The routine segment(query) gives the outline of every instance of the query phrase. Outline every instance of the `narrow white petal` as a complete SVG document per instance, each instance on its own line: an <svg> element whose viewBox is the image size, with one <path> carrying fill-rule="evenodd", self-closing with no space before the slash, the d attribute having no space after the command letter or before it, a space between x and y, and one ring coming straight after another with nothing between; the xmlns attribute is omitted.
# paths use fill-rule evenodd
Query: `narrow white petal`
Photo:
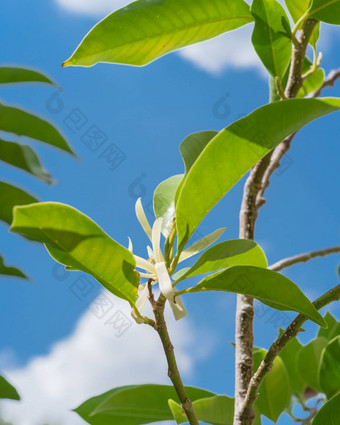
<svg viewBox="0 0 340 425"><path fill-rule="evenodd" d="M150 225L145 214L141 201L141 198L138 198L136 203L135 206L135 210L137 218L148 237L149 237L150 241L152 241L152 230Z"/></svg>
<svg viewBox="0 0 340 425"><path fill-rule="evenodd" d="M138 298L135 305L140 314L142 313L142 311L144 308L148 298L148 288L146 285L145 287ZM132 316L138 324L144 323L143 322L143 320L139 317L136 314L132 309L131 314Z"/></svg>
<svg viewBox="0 0 340 425"><path fill-rule="evenodd" d="M156 278L156 275L150 273L146 273L140 272L139 273L142 278L152 279Z"/></svg>
<svg viewBox="0 0 340 425"><path fill-rule="evenodd" d="M161 293L168 299L172 301L173 301L175 292L175 290L172 285L172 283L165 264L164 262L159 262L161 263L156 263L156 269L159 281L159 285Z"/></svg>
<svg viewBox="0 0 340 425"><path fill-rule="evenodd" d="M134 255L134 256L136 263L136 267L146 270L152 274L156 274L157 273L154 265L152 264L148 261L136 255Z"/></svg>
<svg viewBox="0 0 340 425"><path fill-rule="evenodd" d="M128 249L132 254L133 252L133 245L130 237L128 237L129 244L128 245Z"/></svg>
<svg viewBox="0 0 340 425"><path fill-rule="evenodd" d="M153 251L149 245L147 247L147 251L149 258L153 258L154 256L154 255Z"/></svg>
<svg viewBox="0 0 340 425"><path fill-rule="evenodd" d="M187 310L186 310L180 297L176 297L175 300L175 302L169 300L169 302L175 318L177 320L179 320L187 316Z"/></svg>
<svg viewBox="0 0 340 425"><path fill-rule="evenodd" d="M159 218L157 219L156 219L153 225L152 232L152 238L153 252L155 257L156 263L159 263L163 261L163 258L162 253L160 247L161 231L163 218Z"/></svg>
<svg viewBox="0 0 340 425"><path fill-rule="evenodd" d="M212 244L217 241L224 232L226 228L222 228L216 230L210 234L204 237L192 245L186 250L181 253L179 260L179 262L183 261L193 256L202 251Z"/></svg>

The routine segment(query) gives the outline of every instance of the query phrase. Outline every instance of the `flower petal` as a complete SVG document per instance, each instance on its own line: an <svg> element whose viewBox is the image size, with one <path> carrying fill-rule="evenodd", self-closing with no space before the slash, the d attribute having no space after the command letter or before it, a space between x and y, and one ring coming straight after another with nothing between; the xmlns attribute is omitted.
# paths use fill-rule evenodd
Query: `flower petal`
<svg viewBox="0 0 340 425"><path fill-rule="evenodd" d="M128 237L129 244L128 245L128 249L132 254L133 252L133 245L130 237Z"/></svg>
<svg viewBox="0 0 340 425"><path fill-rule="evenodd" d="M144 308L148 298L148 289L147 284L144 289L142 291L135 304L137 309L141 315L141 313ZM138 324L142 324L144 322L142 318L138 317L134 311L132 309L131 314L134 319Z"/></svg>
<svg viewBox="0 0 340 425"><path fill-rule="evenodd" d="M152 241L152 230L146 216L142 205L141 198L138 198L136 203L135 206L135 210L137 218L141 225L143 229L151 241Z"/></svg>
<svg viewBox="0 0 340 425"><path fill-rule="evenodd" d="M175 289L173 288L172 284L168 271L164 262L159 262L161 263L156 263L155 267L157 272L159 283L160 290L163 295L168 299L172 301L174 300Z"/></svg>
<svg viewBox="0 0 340 425"><path fill-rule="evenodd" d="M163 218L159 217L161 218L156 219L153 225L152 232L152 238L153 252L155 257L156 263L160 263L164 260L163 259L162 253L160 247L161 231Z"/></svg>
<svg viewBox="0 0 340 425"><path fill-rule="evenodd" d="M136 267L146 270L152 274L157 274L155 267L155 266L148 261L143 258L136 255L134 255L134 256L136 263Z"/></svg>
<svg viewBox="0 0 340 425"><path fill-rule="evenodd" d="M187 311L184 306L182 301L179 296L175 297L175 301L170 301L169 299L169 302L175 318L177 320L179 320L187 316Z"/></svg>
<svg viewBox="0 0 340 425"><path fill-rule="evenodd" d="M193 256L202 251L212 244L217 241L224 232L226 228L220 228L209 234L193 244L188 249L184 251L180 254L179 263Z"/></svg>

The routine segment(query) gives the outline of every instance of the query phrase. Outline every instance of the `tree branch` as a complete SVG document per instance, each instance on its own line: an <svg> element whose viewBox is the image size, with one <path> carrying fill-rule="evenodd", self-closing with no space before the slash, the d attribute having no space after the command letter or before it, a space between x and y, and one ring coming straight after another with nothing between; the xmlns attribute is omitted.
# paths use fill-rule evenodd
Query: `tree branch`
<svg viewBox="0 0 340 425"><path fill-rule="evenodd" d="M185 390L177 364L174 351L174 347L171 342L166 323L164 313L166 298L161 294L156 302L152 292L151 281L148 282L149 292L149 299L154 313L155 319L154 329L157 331L162 343L168 366L168 375L171 380L188 420L190 425L200 425L197 419L191 402Z"/></svg>
<svg viewBox="0 0 340 425"><path fill-rule="evenodd" d="M265 377L272 369L275 359L287 344L291 340L297 336L302 326L308 319L305 315L299 314L280 337L271 346L261 364L251 380L242 410L242 416L246 416L252 412L258 396L259 389ZM313 303L316 309L318 310L334 301L340 300L340 284L323 295Z"/></svg>
<svg viewBox="0 0 340 425"><path fill-rule="evenodd" d="M306 262L314 258L324 256L331 254L340 252L340 246L336 246L336 247L329 248L321 250L305 253L301 254L291 257L283 259L275 263L268 268L272 270L275 271L279 271L283 269L302 262Z"/></svg>

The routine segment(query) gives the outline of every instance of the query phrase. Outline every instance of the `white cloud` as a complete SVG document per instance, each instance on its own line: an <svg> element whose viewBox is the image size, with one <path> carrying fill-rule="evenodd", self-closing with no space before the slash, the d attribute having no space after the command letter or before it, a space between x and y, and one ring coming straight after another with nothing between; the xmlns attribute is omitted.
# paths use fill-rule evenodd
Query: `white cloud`
<svg viewBox="0 0 340 425"><path fill-rule="evenodd" d="M132 2L131 0L69 0L56 0L60 5L71 12L77 13L85 15L92 16L98 18L102 18L113 11L121 8Z"/></svg>
<svg viewBox="0 0 340 425"><path fill-rule="evenodd" d="M155 331L147 326L134 324L119 338L115 336L115 330L105 323L106 316L100 320L91 311L87 311L79 321L73 334L66 339L55 344L48 355L35 358L24 368L5 371L5 375L22 394L22 402L6 401L1 402L1 414L4 419L19 425L41 425L45 423L52 425L84 425L84 421L76 414L70 411L87 399L117 386L146 383L157 383L170 384L167 375L167 367L158 337ZM192 347L200 346L199 339L193 330L188 319L176 323L170 318L170 331L171 331L180 368L185 378L191 377L194 362L208 353L206 351L198 354ZM120 310L130 318L130 313L125 302L113 297L114 306L110 313Z"/></svg>

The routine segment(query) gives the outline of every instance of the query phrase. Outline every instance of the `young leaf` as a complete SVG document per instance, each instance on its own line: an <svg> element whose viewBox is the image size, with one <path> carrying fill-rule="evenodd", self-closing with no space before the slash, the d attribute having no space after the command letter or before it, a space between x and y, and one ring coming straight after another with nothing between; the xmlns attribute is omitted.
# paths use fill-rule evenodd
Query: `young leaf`
<svg viewBox="0 0 340 425"><path fill-rule="evenodd" d="M113 13L95 25L85 37L71 57L63 65L90 66L100 62L120 63L140 66L145 65L165 54L188 45L206 40L249 23L253 20L249 11L249 6L242 0L234 0L230 3L223 0L217 0L210 2L203 0L139 0Z"/></svg>
<svg viewBox="0 0 340 425"><path fill-rule="evenodd" d="M310 18L316 19L326 23L338 25L340 24L340 0L313 0L311 7L309 11L308 16Z"/></svg>
<svg viewBox="0 0 340 425"><path fill-rule="evenodd" d="M303 314L316 323L321 326L326 326L325 321L305 295L302 292L297 285L284 276L271 270L253 266L234 266L222 271L211 275L205 278L198 284L194 287L179 292L190 293L205 291L221 291L232 292L249 296L256 298L263 302L268 303L276 309L287 311L295 311Z"/></svg>
<svg viewBox="0 0 340 425"><path fill-rule="evenodd" d="M284 363L286 367L287 374L288 374L292 390L298 396L302 394L305 388L305 384L298 371L297 358L299 351L303 348L297 338L293 338L284 348L281 352L280 356Z"/></svg>
<svg viewBox="0 0 340 425"><path fill-rule="evenodd" d="M336 336L340 336L340 322L339 322L333 317L331 313L327 312L324 318L328 326L328 328L327 329L321 328L318 333L318 337L323 337L330 341L336 337Z"/></svg>
<svg viewBox="0 0 340 425"><path fill-rule="evenodd" d="M250 170L252 166L280 143L284 138L293 133L314 119L339 109L340 105L340 99L324 98L322 99L291 99L266 105L258 109L246 117L233 123L210 141L194 163L184 181L178 196L176 206L176 218L178 238L178 248L182 249L203 218L230 189Z"/></svg>
<svg viewBox="0 0 340 425"><path fill-rule="evenodd" d="M139 385L122 387L116 388L103 394L88 400L76 409L75 412L91 425L126 425L137 425L166 420L172 420L172 415L168 403L169 399L177 399L177 394L172 386L158 385L148 385ZM186 387L187 393L192 402L200 398L214 396L213 393L193 387Z"/></svg>
<svg viewBox="0 0 340 425"><path fill-rule="evenodd" d="M330 398L340 391L340 335L331 340L322 352L319 371L319 380L322 390L327 396L327 398Z"/></svg>
<svg viewBox="0 0 340 425"><path fill-rule="evenodd" d="M305 385L310 387L316 390L321 391L319 382L318 373L320 363L321 355L323 348L327 345L328 341L324 338L318 337L303 347L298 354L297 358L299 374L304 379Z"/></svg>
<svg viewBox="0 0 340 425"><path fill-rule="evenodd" d="M196 262L196 263L185 272L176 283L193 276L201 274L213 272L237 265L251 265L267 268L267 261L264 253L260 247L253 241L241 239L236 239L223 242L216 245L207 250Z"/></svg>
<svg viewBox="0 0 340 425"><path fill-rule="evenodd" d="M64 138L53 125L46 121L21 109L0 104L0 131L3 131L15 134L19 136L24 136L35 139L58 148L72 154L74 153Z"/></svg>
<svg viewBox="0 0 340 425"><path fill-rule="evenodd" d="M30 146L26 145L21 145L17 143L13 142L5 141L0 139L0 161L3 161L11 165L19 168L48 183L52 183L51 175L44 169L38 157L34 151Z"/></svg>
<svg viewBox="0 0 340 425"><path fill-rule="evenodd" d="M136 264L132 253L113 240L95 223L89 218L77 210L67 205L50 202L45 202L14 208L14 219L10 231L23 235L39 242L43 242L51 256L58 262L74 269L83 271L93 276L108 290L117 296L126 300L133 304L137 298L137 289L139 282L139 276L134 270Z"/></svg>
<svg viewBox="0 0 340 425"><path fill-rule="evenodd" d="M17 205L24 205L34 203L39 201L36 198L22 190L16 187L2 181L0 181L0 200L1 198L0 207L0 220L8 224L11 224L13 217L13 208Z"/></svg>
<svg viewBox="0 0 340 425"><path fill-rule="evenodd" d="M289 380L285 366L281 358L277 357L274 362L274 367L265 378L260 388L258 398L255 405L260 412L262 414L274 422L276 422L281 414L289 405L291 394L291 392ZM266 350L254 350L254 369L257 369L264 358L266 354Z"/></svg>
<svg viewBox="0 0 340 425"><path fill-rule="evenodd" d="M0 84L25 83L33 82L38 83L45 83L55 85L48 77L41 73L37 71L31 69L27 69L18 67L12 67L0 66Z"/></svg>
<svg viewBox="0 0 340 425"><path fill-rule="evenodd" d="M335 425L339 423L340 417L340 394L337 394L322 407L316 415L311 425Z"/></svg>
<svg viewBox="0 0 340 425"><path fill-rule="evenodd" d="M310 4L310 0L285 0L285 3L295 23L296 22L304 15L304 14L308 9Z"/></svg>
<svg viewBox="0 0 340 425"><path fill-rule="evenodd" d="M275 0L253 0L251 8L251 12L255 19L255 23L252 40L255 50L266 68L273 77L277 77L281 81L286 71L290 61L292 49L289 34L287 36L287 27L290 28L288 18L282 6Z"/></svg>
<svg viewBox="0 0 340 425"><path fill-rule="evenodd" d="M0 399L5 399L20 400L20 397L17 391L16 390L4 377L0 376Z"/></svg>
<svg viewBox="0 0 340 425"><path fill-rule="evenodd" d="M164 181L155 189L153 200L154 210L156 218L163 217L162 227L162 231L165 237L167 237L171 229L175 215L175 204L174 202L177 189L181 181L182 181L183 175L176 175Z"/></svg>
<svg viewBox="0 0 340 425"><path fill-rule="evenodd" d="M28 277L20 270L14 267L10 267L5 265L3 257L0 254L0 277L3 276L10 276L17 277L25 279L28 279Z"/></svg>
<svg viewBox="0 0 340 425"><path fill-rule="evenodd" d="M214 396L212 397L203 398L193 402L193 407L198 420L204 422L214 425L233 425L234 407L234 400L226 396ZM177 424L187 423L187 418L180 404L179 404L173 400L169 400L169 406L172 412L174 418Z"/></svg>

